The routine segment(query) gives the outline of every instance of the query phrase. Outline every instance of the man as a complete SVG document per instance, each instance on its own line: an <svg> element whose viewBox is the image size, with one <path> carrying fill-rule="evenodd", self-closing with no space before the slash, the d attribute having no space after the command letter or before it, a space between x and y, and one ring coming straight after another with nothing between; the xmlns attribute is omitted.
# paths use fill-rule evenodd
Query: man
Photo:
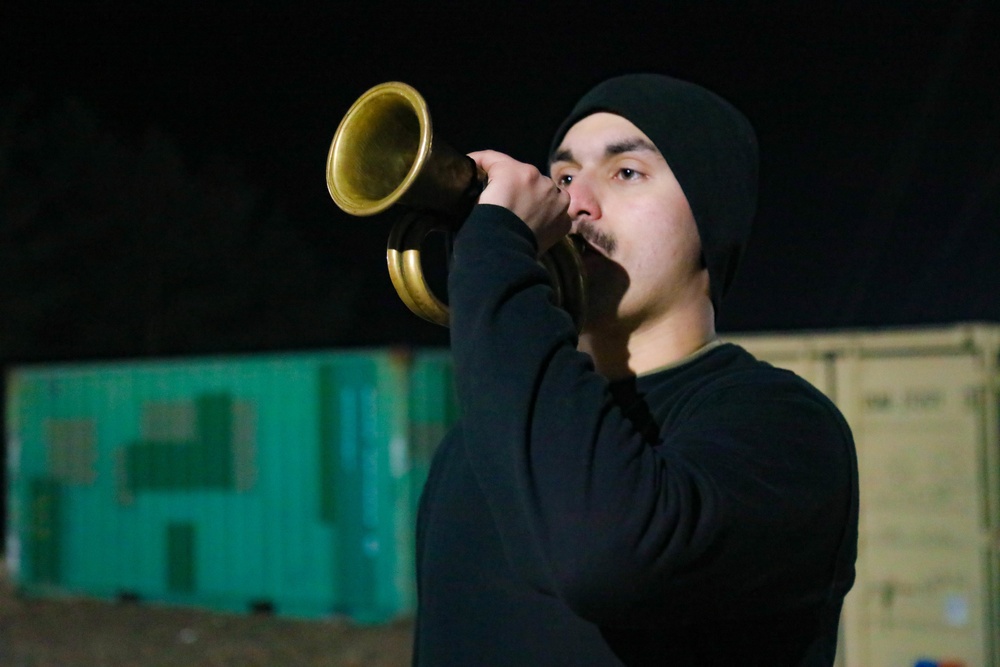
<svg viewBox="0 0 1000 667"><path fill-rule="evenodd" d="M716 340L715 316L749 232L756 196L757 147L749 122L727 102L694 84L645 73L613 78L586 93L554 136L549 176L494 151L471 154L488 180L477 205L455 239L449 284L452 346L461 419L438 449L422 500L418 525L418 608L414 664L446 666L832 665L842 599L853 581L857 533L857 463L849 428L831 402L797 376L759 362L739 347ZM586 323L578 336L568 315L551 305L548 277L535 258L570 231L584 237L589 293Z"/></svg>

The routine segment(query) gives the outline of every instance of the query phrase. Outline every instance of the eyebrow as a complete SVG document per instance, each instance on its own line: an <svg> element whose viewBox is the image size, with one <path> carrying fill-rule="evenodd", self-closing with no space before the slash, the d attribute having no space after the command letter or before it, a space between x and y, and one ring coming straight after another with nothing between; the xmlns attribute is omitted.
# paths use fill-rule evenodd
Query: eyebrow
<svg viewBox="0 0 1000 667"><path fill-rule="evenodd" d="M604 152L604 158L611 157L634 151L646 151L659 154L658 149L650 142L642 138L636 137L615 142L607 145ZM576 162L570 149L561 149L553 153L550 159L550 164L558 162Z"/></svg>

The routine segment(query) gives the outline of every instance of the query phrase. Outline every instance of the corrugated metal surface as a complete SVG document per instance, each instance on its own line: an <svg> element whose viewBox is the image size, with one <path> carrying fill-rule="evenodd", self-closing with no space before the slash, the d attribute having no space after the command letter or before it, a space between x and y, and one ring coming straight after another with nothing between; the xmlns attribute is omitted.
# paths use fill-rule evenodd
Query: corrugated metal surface
<svg viewBox="0 0 1000 667"><path fill-rule="evenodd" d="M449 354L444 351L432 354L426 353L415 360L412 366L410 400L410 426L411 430L410 451L412 456L411 467L414 482L411 487L415 494L412 499L414 508L418 504L420 491L426 479L434 452L451 424L457 420L457 404L454 394L454 386Z"/></svg>
<svg viewBox="0 0 1000 667"><path fill-rule="evenodd" d="M998 469L997 395L999 346L995 328L961 328L859 335L851 353L838 362L843 408L856 434L861 472L862 514L859 579L848 616L847 666L913 664L919 660L956 661L965 665L997 665L1000 593L995 571L997 544L990 539L1000 522L996 508Z"/></svg>
<svg viewBox="0 0 1000 667"><path fill-rule="evenodd" d="M442 433L453 418L449 356L438 352L367 351L18 368L9 375L10 519L7 552L20 587L30 595L71 593L198 605L227 610L272 609L278 614L311 617L342 613L360 622L379 622L411 611L414 603L413 550L414 506L433 446L426 438Z"/></svg>
<svg viewBox="0 0 1000 667"><path fill-rule="evenodd" d="M967 324L940 328L730 337L764 359L799 371L836 401L852 426L858 450L861 487L861 517L857 583L845 602L841 664L850 667L908 667L919 663L991 667L1000 666L1000 414L1000 326ZM824 382L808 376L814 359L826 359L833 372Z"/></svg>

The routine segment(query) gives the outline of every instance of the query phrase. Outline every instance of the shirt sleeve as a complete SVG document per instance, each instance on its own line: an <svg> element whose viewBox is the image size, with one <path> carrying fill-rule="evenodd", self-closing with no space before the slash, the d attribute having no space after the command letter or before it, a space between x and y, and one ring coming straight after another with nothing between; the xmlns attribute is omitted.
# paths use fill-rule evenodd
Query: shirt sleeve
<svg viewBox="0 0 1000 667"><path fill-rule="evenodd" d="M527 226L505 208L478 205L456 237L449 281L452 347L466 454L489 505L511 567L534 587L560 597L581 616L600 624L630 624L638 617L735 613L746 605L785 607L808 603L805 596L826 596L849 502L841 450L836 446L813 452L814 442L839 442L843 435L823 404L779 381L748 389L738 381L690 396L683 419L674 419L655 444L622 410L587 355L576 351L577 336L569 315L552 306L547 272L537 263L534 238ZM814 559L795 573L787 569L803 557ZM815 527L819 518L829 518L829 528ZM762 603L760 592L777 590Z"/></svg>

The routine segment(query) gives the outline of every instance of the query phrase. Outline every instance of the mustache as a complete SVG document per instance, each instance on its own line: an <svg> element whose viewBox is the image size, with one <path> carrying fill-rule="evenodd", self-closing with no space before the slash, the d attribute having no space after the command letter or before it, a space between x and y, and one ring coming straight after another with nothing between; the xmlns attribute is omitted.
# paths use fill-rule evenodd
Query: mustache
<svg viewBox="0 0 1000 667"><path fill-rule="evenodd" d="M583 221L579 223L576 234L581 237L589 244L600 249L609 257L613 255L617 247L617 241L614 236L598 228L591 223Z"/></svg>

